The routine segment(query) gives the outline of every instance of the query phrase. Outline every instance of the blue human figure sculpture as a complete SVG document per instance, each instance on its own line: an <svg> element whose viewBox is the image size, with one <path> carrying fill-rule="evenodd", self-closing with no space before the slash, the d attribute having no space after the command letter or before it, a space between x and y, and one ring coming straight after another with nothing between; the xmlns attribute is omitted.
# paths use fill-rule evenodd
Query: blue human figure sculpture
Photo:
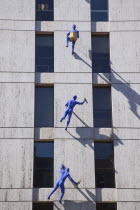
<svg viewBox="0 0 140 210"><path fill-rule="evenodd" d="M74 53L74 48L76 41L79 37L79 31L76 30L76 26L75 23L72 27L72 30L67 33L66 42L66 47L68 47L69 41L72 42L72 56ZM72 33L74 35L75 36L71 37Z"/></svg>
<svg viewBox="0 0 140 210"><path fill-rule="evenodd" d="M76 101L77 97L76 94L74 97L73 95L73 99L68 101L65 105L66 107L67 105L67 108L65 112L63 117L61 118L60 122L62 122L66 117L68 115L67 125L66 125L65 129L66 131L70 122L74 107L76 106L74 105L78 105L76 104L80 105L84 104L85 100L87 102L85 98L83 102L78 102Z"/></svg>
<svg viewBox="0 0 140 210"><path fill-rule="evenodd" d="M64 168L66 167L62 164L59 171L60 173L60 177L56 184L54 188L48 197L49 200L51 196L58 188L59 186L61 190L61 193L59 201L61 203L63 197L65 192L65 188L64 183L66 179L66 178L70 178L69 179L74 185L75 186L79 186L77 185L81 182L75 182L72 178L69 173L69 168Z"/></svg>

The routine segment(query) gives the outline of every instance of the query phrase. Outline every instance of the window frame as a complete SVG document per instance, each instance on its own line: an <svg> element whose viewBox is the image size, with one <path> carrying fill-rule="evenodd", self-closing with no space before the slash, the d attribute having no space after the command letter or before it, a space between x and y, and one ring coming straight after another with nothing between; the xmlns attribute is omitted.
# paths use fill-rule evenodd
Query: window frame
<svg viewBox="0 0 140 210"><path fill-rule="evenodd" d="M53 143L53 186L51 187L37 187L40 188L53 188L54 186L54 140L50 139L35 139L34 142L34 149L35 147L35 143ZM36 187L35 186L35 182L34 184L35 180L35 169L36 171L35 166L35 154L34 152L34 156L33 161L34 159L33 164L33 188L38 188ZM39 169L38 170L39 172Z"/></svg>
<svg viewBox="0 0 140 210"><path fill-rule="evenodd" d="M109 0L107 0L107 10L95 10L91 8L91 22L109 22ZM95 13L93 12L97 13L101 13L106 12L107 14L107 20L101 20L103 21L99 20L95 20L97 21L92 20L92 13ZM91 1L92 1L93 0L91 0Z"/></svg>
<svg viewBox="0 0 140 210"><path fill-rule="evenodd" d="M35 34L35 73L54 73L54 33L53 32L49 32L45 33L47 32L44 33L40 32L42 33L38 32L36 33ZM37 71L37 66L50 66L48 65L37 65L37 41L36 40L38 39L36 38L40 36L41 37L45 37L49 36L47 37L52 36L53 38L53 71L48 71L44 72L40 71Z"/></svg>
<svg viewBox="0 0 140 210"><path fill-rule="evenodd" d="M94 140L94 146L95 148L95 143L100 143L98 144L103 143L112 143L113 153L113 168L111 169L112 168L97 168L96 170L96 162L95 153L95 149L94 152L95 168L95 187L98 188L115 188L116 186L116 181L115 172L115 168L114 153L114 145L115 147L114 142L113 140ZM104 170L107 171L105 170L109 171L110 170L111 171L112 170L113 174L114 184L113 182L113 187L97 187L97 183L96 178L97 180L96 176L96 172L100 170Z"/></svg>

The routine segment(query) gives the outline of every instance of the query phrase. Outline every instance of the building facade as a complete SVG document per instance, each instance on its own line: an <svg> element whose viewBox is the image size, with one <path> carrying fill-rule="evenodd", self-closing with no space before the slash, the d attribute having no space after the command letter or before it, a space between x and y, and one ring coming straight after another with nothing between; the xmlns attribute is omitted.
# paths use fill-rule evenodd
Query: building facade
<svg viewBox="0 0 140 210"><path fill-rule="evenodd" d="M140 2L136 0L107 0L103 2L98 0L15 0L11 1L1 0L0 13L0 141L0 210L65 210L140 210L140 94ZM57 190L49 201L47 198L59 176L59 168L62 163L70 168L70 173L75 181L82 180L77 190L68 179L65 184L66 190L61 206L58 202L61 190ZM75 95L80 103L85 97L89 103L75 107L69 127L65 132L66 120L60 123L60 119L65 111L65 103ZM81 36L75 44L75 54L71 56L71 42L68 48L65 47L66 35L74 23Z"/></svg>

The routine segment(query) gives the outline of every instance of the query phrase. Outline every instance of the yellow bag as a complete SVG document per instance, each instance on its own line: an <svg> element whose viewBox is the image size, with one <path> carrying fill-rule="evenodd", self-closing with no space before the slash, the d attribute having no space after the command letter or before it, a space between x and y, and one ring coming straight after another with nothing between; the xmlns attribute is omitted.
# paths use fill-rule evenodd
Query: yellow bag
<svg viewBox="0 0 140 210"><path fill-rule="evenodd" d="M77 41L78 37L77 38L77 33L75 32L71 32L69 36L71 42L72 41Z"/></svg>

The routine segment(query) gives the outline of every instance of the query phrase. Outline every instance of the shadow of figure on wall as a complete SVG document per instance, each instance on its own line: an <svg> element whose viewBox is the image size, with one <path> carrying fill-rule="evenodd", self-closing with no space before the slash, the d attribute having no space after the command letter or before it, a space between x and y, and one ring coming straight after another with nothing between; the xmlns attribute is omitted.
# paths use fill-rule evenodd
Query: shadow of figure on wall
<svg viewBox="0 0 140 210"><path fill-rule="evenodd" d="M74 52L73 56L75 57L73 58L80 60L84 63L90 68L92 69L92 66L90 65L83 59L76 53Z"/></svg>
<svg viewBox="0 0 140 210"><path fill-rule="evenodd" d="M130 109L135 115L138 119L140 119L140 115L137 110L138 106L140 106L140 96L135 90L131 88L131 84L130 84L127 82L119 75L112 69L111 70L112 74L111 75L111 80L113 83L113 88L114 88L118 91L122 93L127 99L130 107ZM123 87L119 85L117 84L122 84L123 86ZM120 79L117 78L119 77Z"/></svg>

